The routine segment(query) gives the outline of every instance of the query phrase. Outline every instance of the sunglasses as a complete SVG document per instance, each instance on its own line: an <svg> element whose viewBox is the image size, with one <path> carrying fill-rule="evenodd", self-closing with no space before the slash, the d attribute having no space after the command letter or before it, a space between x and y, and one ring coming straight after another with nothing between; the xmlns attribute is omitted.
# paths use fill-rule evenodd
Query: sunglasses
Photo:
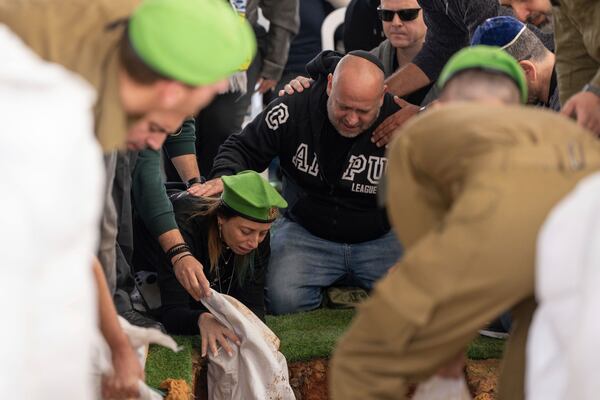
<svg viewBox="0 0 600 400"><path fill-rule="evenodd" d="M405 22L415 20L419 14L420 8L407 9L393 10L381 9L383 8L379 7L377 9L379 17L384 21L389 22L393 21L395 13L397 14L401 21Z"/></svg>

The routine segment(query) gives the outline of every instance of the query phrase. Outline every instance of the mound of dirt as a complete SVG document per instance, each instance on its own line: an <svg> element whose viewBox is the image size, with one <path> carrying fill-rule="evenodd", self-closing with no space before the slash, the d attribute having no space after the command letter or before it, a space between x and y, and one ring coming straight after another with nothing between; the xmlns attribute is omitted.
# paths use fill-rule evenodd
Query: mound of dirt
<svg viewBox="0 0 600 400"><path fill-rule="evenodd" d="M325 359L317 359L312 361L291 363L289 366L290 376L290 383L298 400L327 400L327 367L328 361ZM467 382L470 390L475 400L496 400L496 392L499 370L499 360L495 359L488 360L468 360L466 368Z"/></svg>
<svg viewBox="0 0 600 400"><path fill-rule="evenodd" d="M500 361L496 359L490 359L488 360L469 360L466 367L467 383L471 392L474 397L474 400L496 400Z"/></svg>
<svg viewBox="0 0 600 400"><path fill-rule="evenodd" d="M167 390L167 397L165 397L165 400L188 400L193 397L191 390L185 380L175 379L167 379L160 384L160 388Z"/></svg>
<svg viewBox="0 0 600 400"><path fill-rule="evenodd" d="M306 362L297 362L289 365L289 369L290 385L291 385L297 400L316 400L327 399L327 367L328 361L325 359L317 359Z"/></svg>

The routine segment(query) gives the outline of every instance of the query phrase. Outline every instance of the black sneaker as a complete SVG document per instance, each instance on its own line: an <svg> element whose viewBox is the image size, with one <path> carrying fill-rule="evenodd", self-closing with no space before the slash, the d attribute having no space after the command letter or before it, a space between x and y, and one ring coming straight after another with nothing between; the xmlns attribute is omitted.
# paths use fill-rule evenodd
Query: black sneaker
<svg viewBox="0 0 600 400"><path fill-rule="evenodd" d="M153 328L157 329L166 334L166 330L163 325L159 322L153 319L142 314L135 310L129 310L124 312L120 315L127 320L130 324L141 327L148 328Z"/></svg>

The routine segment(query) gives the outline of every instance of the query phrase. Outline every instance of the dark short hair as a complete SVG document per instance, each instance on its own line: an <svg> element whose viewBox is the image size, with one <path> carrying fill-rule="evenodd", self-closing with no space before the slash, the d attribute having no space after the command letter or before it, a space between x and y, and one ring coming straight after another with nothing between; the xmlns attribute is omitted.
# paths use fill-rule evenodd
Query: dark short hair
<svg viewBox="0 0 600 400"><path fill-rule="evenodd" d="M138 55L133 47L129 38L128 27L126 24L119 45L119 61L129 76L135 81L140 84L151 84L161 80L169 80L169 78L155 71L144 63L144 62Z"/></svg>
<svg viewBox="0 0 600 400"><path fill-rule="evenodd" d="M483 92L491 94L498 99L506 103L519 103L520 95L520 91L514 80L505 74L489 70L473 69L468 69L459 72L450 78L440 93L440 98L443 98L445 94L449 89L453 89L453 93L457 98L454 100L475 100L478 94Z"/></svg>
<svg viewBox="0 0 600 400"><path fill-rule="evenodd" d="M504 50L518 61L528 60L536 62L543 61L549 52L539 38L529 29L525 28L521 35L511 45L504 47Z"/></svg>

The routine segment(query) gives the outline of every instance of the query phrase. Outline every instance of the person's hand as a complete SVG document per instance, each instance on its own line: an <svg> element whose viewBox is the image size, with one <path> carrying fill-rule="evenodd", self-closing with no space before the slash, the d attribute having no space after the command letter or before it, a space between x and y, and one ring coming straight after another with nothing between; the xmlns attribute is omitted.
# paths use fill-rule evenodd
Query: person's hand
<svg viewBox="0 0 600 400"><path fill-rule="evenodd" d="M386 146L392 140L394 132L409 119L418 113L420 108L418 106L411 104L396 96L394 96L394 100L401 108L401 109L388 117L377 127L373 133L371 140L378 147Z"/></svg>
<svg viewBox="0 0 600 400"><path fill-rule="evenodd" d="M238 346L241 345L240 339L236 336L234 332L222 325L213 315L206 311L205 313L201 314L199 320L199 326L201 337L201 353L202 357L205 357L208 349L208 347L215 357L218 355L217 342L222 346L229 356L234 355L229 340L230 340Z"/></svg>
<svg viewBox="0 0 600 400"><path fill-rule="evenodd" d="M207 196L205 197L213 196L219 194L223 191L223 183L220 178L216 178L206 182L203 184L193 185L194 191L193 195L198 196Z"/></svg>
<svg viewBox="0 0 600 400"><path fill-rule="evenodd" d="M279 97L286 95L284 94L292 95L297 92L300 93L304 91L304 89L309 89L313 80L303 76L298 76L283 87L285 88L278 92Z"/></svg>
<svg viewBox="0 0 600 400"><path fill-rule="evenodd" d="M455 379L459 378L463 375L466 361L465 351L462 351L450 360L442 367L438 370L436 374L444 378L450 378Z"/></svg>
<svg viewBox="0 0 600 400"><path fill-rule="evenodd" d="M195 183L188 188L187 191L190 195L196 196L198 197L202 195L200 194L203 190L203 184L198 182L199 183Z"/></svg>
<svg viewBox="0 0 600 400"><path fill-rule="evenodd" d="M139 380L144 381L144 374L143 369L131 345L128 342L127 345L117 349L111 349L112 355L113 372L110 376L102 376L101 387L102 398L107 399L124 399L137 398L139 395Z"/></svg>
<svg viewBox="0 0 600 400"><path fill-rule="evenodd" d="M172 259L173 268L176 278L189 294L197 301L204 297L210 297L211 292L210 285L204 273L202 264L192 255L188 255L184 257L181 255L177 255Z"/></svg>
<svg viewBox="0 0 600 400"><path fill-rule="evenodd" d="M267 93L266 92L274 89L278 82L277 80L262 78L260 78L257 83L257 87L258 86L256 90L261 94Z"/></svg>
<svg viewBox="0 0 600 400"><path fill-rule="evenodd" d="M590 92L580 92L569 99L565 104L561 111L562 114L576 119L579 125L593 132L596 136L600 136L600 96Z"/></svg>

